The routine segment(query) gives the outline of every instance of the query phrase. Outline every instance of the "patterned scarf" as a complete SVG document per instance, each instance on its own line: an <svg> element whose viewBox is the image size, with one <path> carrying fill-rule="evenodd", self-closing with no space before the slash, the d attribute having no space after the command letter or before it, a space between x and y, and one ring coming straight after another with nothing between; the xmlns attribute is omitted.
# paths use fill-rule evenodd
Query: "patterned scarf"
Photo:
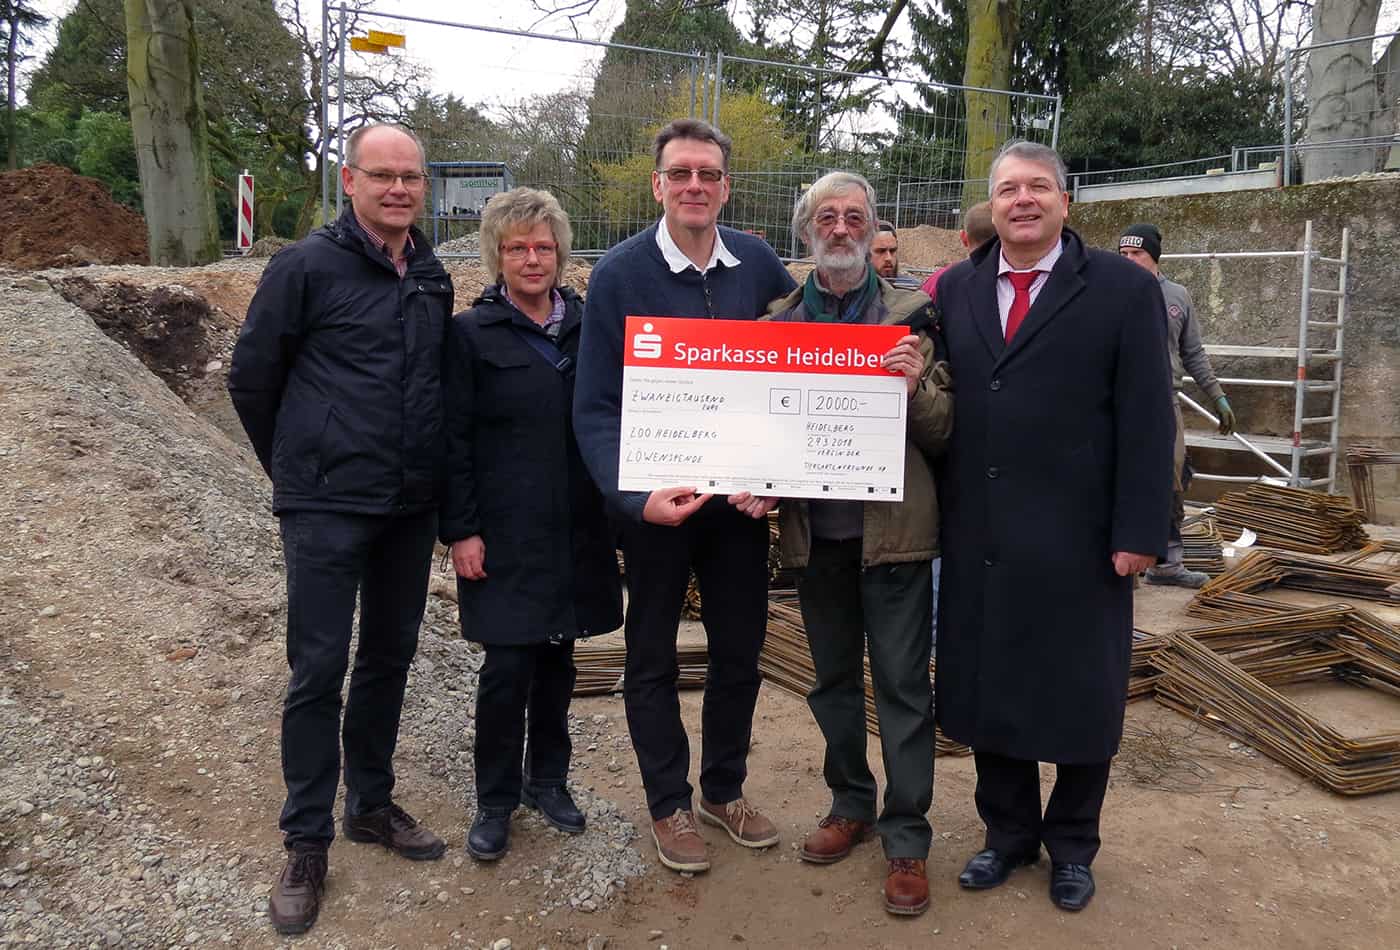
<svg viewBox="0 0 1400 950"><path fill-rule="evenodd" d="M809 319L815 322L858 322L879 291L879 281L875 270L867 264L865 282L848 292L843 298L838 299L829 292L820 288L817 281L817 270L813 269L804 284L802 298L804 307ZM843 300L849 303L837 313Z"/></svg>

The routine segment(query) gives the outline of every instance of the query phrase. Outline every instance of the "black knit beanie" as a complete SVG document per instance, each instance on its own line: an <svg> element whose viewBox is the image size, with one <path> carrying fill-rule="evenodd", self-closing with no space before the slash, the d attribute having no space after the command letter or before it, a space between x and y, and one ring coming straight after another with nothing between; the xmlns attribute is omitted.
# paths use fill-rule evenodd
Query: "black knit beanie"
<svg viewBox="0 0 1400 950"><path fill-rule="evenodd" d="M1145 250L1156 262L1161 256L1161 233L1155 225L1148 223L1140 223L1132 225L1125 230L1119 240L1119 248L1131 248Z"/></svg>

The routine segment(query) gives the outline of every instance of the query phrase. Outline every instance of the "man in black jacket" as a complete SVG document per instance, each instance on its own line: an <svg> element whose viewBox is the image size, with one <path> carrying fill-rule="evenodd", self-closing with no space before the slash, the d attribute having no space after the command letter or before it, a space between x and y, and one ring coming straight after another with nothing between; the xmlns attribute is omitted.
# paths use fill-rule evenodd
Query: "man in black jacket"
<svg viewBox="0 0 1400 950"><path fill-rule="evenodd" d="M1052 860L1050 898L1060 909L1080 910L1095 893L1091 865L1100 845L1099 820L1112 760L1121 738L1132 641L1134 575L1148 568L1166 552L1173 417L1163 297L1153 277L1116 255L1088 248L1064 223L1068 206L1063 163L1048 147L1020 141L1004 148L989 170L992 214L998 236L938 279L937 298L958 404L946 468L940 476L943 556L936 683L937 721L947 736L974 748L977 774L976 805L987 829L984 849L969 861L959 880L969 890L996 887L1018 866L1035 862L1043 844ZM1056 763L1056 783L1042 814L1039 762Z"/></svg>
<svg viewBox="0 0 1400 950"><path fill-rule="evenodd" d="M426 180L422 147L404 128L380 125L361 128L350 136L342 179L352 207L337 221L275 255L264 272L233 354L229 379L230 395L259 460L273 481L273 509L281 523L288 588L287 652L291 673L283 710L282 759L287 795L280 822L288 858L269 900L270 918L280 934L302 933L314 925L326 873L343 734L346 795L345 833L351 840L378 843L409 859L441 858L446 845L392 801L392 760L409 666L416 650L434 541L443 444L440 362L452 304L452 282L413 222L423 208ZM346 671L357 593L361 612L359 638L342 727L340 692Z"/></svg>

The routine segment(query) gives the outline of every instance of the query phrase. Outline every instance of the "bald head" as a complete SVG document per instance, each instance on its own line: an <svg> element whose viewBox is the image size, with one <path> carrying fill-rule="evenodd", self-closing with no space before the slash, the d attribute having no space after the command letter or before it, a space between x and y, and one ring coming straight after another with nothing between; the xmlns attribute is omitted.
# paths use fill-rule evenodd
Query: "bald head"
<svg viewBox="0 0 1400 950"><path fill-rule="evenodd" d="M975 250L996 236L991 210L990 202L984 201L971 206L965 214L962 231L960 233L960 239L969 253Z"/></svg>

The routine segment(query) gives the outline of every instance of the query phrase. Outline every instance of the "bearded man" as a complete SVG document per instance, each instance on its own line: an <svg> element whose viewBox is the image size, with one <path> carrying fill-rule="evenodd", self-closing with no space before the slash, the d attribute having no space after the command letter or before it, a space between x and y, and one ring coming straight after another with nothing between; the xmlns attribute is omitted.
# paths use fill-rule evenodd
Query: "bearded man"
<svg viewBox="0 0 1400 950"><path fill-rule="evenodd" d="M824 776L833 796L830 812L805 839L799 857L812 864L830 864L843 858L873 830L882 840L889 867L883 894L886 911L899 915L920 915L930 903L925 868L932 832L926 816L932 797L934 736L930 680L931 560L938 555L938 507L930 458L942 453L952 427L951 381L944 363L935 362L929 337L911 332L883 357L883 366L906 379L908 400L903 502L873 502L790 499L783 502L780 519L782 562L798 571L799 600L817 678L808 700L826 742ZM807 244L817 265L803 286L770 306L771 320L860 324L929 324L931 301L921 292L897 289L878 275L868 259L876 226L874 189L860 175L834 171L818 180L797 202L792 228ZM863 663L867 642L887 785L877 821L877 785L866 758ZM774 500L741 496L730 499L756 518L766 514Z"/></svg>

